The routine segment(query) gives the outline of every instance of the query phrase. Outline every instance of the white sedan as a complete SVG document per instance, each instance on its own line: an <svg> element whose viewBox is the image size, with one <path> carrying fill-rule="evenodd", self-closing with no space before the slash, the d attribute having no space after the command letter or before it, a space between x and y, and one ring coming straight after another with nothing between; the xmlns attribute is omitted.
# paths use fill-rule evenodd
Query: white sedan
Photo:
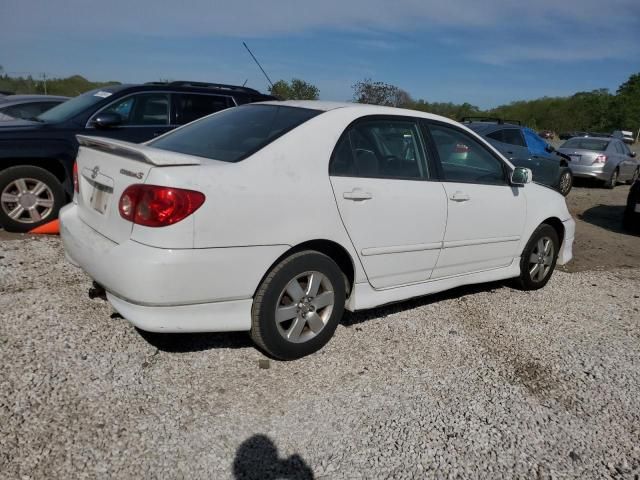
<svg viewBox="0 0 640 480"><path fill-rule="evenodd" d="M249 331L256 344L274 358L293 359L315 352L329 341L345 309L355 311L474 283L513 278L522 289L543 288L556 266L571 260L575 226L563 198L557 191L532 183L529 169L513 167L500 153L466 127L445 118L416 111L356 104L288 101L243 105L201 119L141 145L102 138L78 136L81 145L76 162L76 193L73 203L61 210L61 234L68 259L105 288L108 300L121 315L143 330L163 332Z"/></svg>

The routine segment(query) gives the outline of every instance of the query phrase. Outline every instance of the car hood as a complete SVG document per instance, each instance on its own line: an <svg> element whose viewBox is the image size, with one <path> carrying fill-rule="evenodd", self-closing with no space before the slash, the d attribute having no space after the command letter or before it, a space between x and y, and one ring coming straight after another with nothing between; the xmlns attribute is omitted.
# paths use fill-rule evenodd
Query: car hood
<svg viewBox="0 0 640 480"><path fill-rule="evenodd" d="M16 119L17 120L0 121L0 132L9 132L15 130L21 130L19 131L28 130L36 130L42 128L43 124L35 121Z"/></svg>

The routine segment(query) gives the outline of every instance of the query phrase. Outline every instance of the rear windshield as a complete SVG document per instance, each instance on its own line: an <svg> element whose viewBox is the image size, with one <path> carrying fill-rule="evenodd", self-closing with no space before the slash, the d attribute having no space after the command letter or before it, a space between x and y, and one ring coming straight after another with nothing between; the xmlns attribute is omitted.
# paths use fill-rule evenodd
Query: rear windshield
<svg viewBox="0 0 640 480"><path fill-rule="evenodd" d="M322 112L322 111L274 105L260 105L252 104L229 109L196 121L149 143L149 145L156 148L228 162L237 162L261 149L282 135Z"/></svg>
<svg viewBox="0 0 640 480"><path fill-rule="evenodd" d="M605 140L588 138L574 138L565 142L561 147L562 148L582 149L586 150L601 151L606 151L609 141Z"/></svg>

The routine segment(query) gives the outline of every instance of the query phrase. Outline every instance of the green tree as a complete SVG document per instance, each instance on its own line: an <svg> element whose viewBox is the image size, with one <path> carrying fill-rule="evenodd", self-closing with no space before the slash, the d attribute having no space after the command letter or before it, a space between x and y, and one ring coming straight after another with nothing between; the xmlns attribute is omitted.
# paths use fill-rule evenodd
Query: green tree
<svg viewBox="0 0 640 480"><path fill-rule="evenodd" d="M382 82L374 82L370 79L365 79L362 81L358 82L352 86L354 93L353 98L355 102L369 104L397 107L403 107L410 106L413 102L409 94L405 91L396 86Z"/></svg>
<svg viewBox="0 0 640 480"><path fill-rule="evenodd" d="M319 89L315 86L303 80L294 78L289 82L283 80L279 80L270 87L270 94L282 100L317 100L319 97Z"/></svg>

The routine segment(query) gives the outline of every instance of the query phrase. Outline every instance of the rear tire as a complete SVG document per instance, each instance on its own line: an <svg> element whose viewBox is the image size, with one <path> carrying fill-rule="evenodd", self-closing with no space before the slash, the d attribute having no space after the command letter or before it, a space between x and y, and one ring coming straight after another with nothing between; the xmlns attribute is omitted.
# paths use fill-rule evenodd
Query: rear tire
<svg viewBox="0 0 640 480"><path fill-rule="evenodd" d="M315 352L324 346L331 338L343 314L346 295L345 290L344 274L331 258L319 252L307 250L293 254L280 262L272 269L259 286L253 302L251 336L256 345L272 357L283 360L297 359Z"/></svg>
<svg viewBox="0 0 640 480"><path fill-rule="evenodd" d="M542 224L533 233L523 252L520 263L520 275L516 280L516 285L523 290L536 290L545 286L551 277L555 268L560 247L560 243L558 235L555 229L547 224Z"/></svg>
<svg viewBox="0 0 640 480"><path fill-rule="evenodd" d="M573 184L573 176L571 171L569 168L565 167L564 171L561 173L560 177L559 190L562 195L566 197L570 192L572 188Z"/></svg>
<svg viewBox="0 0 640 480"><path fill-rule="evenodd" d="M62 186L56 177L48 171L42 168L34 166L16 166L0 171L0 226L11 232L25 233L39 226L49 222L57 218L59 210L66 202L65 194Z"/></svg>
<svg viewBox="0 0 640 480"><path fill-rule="evenodd" d="M605 188L610 189L614 189L618 182L619 172L620 171L616 168L612 174L610 179L609 180L605 182Z"/></svg>

